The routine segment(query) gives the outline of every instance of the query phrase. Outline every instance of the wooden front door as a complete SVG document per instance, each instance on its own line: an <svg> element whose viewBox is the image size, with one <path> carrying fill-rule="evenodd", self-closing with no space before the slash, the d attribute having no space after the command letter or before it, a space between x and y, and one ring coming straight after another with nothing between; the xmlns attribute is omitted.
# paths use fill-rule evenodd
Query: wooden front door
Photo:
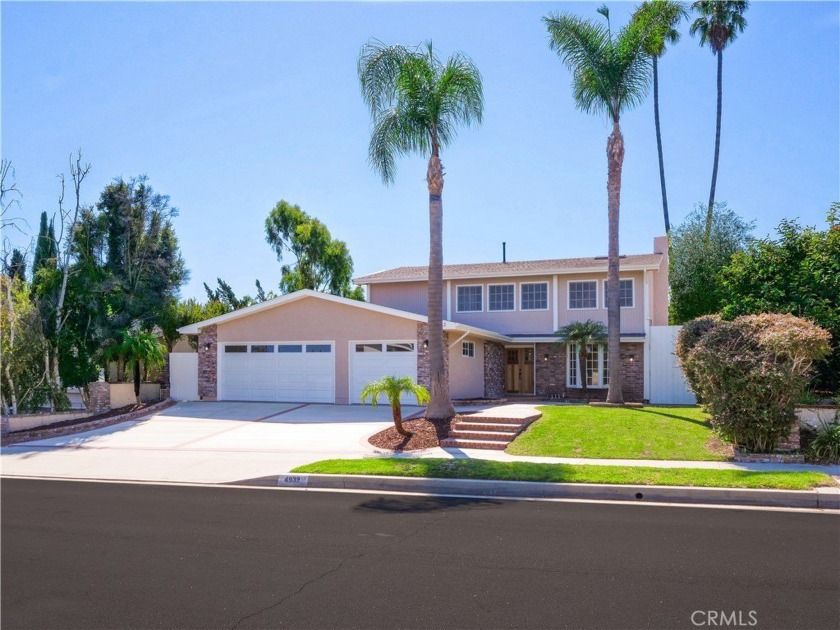
<svg viewBox="0 0 840 630"><path fill-rule="evenodd" d="M534 390L534 352L532 348L507 348L506 369L506 390L509 393L528 394L533 394Z"/></svg>

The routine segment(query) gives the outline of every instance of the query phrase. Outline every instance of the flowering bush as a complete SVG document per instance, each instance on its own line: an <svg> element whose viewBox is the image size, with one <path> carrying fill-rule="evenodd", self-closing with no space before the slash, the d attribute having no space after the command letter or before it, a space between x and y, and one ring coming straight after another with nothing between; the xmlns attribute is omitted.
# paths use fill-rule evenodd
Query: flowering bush
<svg viewBox="0 0 840 630"><path fill-rule="evenodd" d="M769 452L781 438L786 437L794 420L794 407L807 386L813 362L824 358L829 350L830 333L807 320L786 314L745 315L728 322L715 317L703 317L688 322L680 332L676 348L676 353L690 386L712 417L712 423L723 437L754 452Z"/></svg>

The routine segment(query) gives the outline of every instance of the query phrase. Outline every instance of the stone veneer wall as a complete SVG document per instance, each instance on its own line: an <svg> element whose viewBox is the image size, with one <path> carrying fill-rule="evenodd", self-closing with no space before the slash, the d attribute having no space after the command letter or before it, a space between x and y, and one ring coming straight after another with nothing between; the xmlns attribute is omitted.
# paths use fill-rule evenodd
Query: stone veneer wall
<svg viewBox="0 0 840 630"><path fill-rule="evenodd" d="M426 344L428 337L428 324L420 322L417 325L417 383L430 388L430 375L429 350ZM448 332L443 332L444 358L444 362L446 378L449 379L449 336Z"/></svg>
<svg viewBox="0 0 840 630"><path fill-rule="evenodd" d="M111 407L110 390L110 383L103 381L89 383L89 399L88 410L92 415L105 412L110 411Z"/></svg>
<svg viewBox="0 0 840 630"><path fill-rule="evenodd" d="M201 329L198 338L198 392L200 400L216 401L217 397L217 325L210 325ZM209 348L205 349L208 344Z"/></svg>
<svg viewBox="0 0 840 630"><path fill-rule="evenodd" d="M565 346L552 343L537 343L535 349L536 360L535 375L536 391L538 396L549 397L553 395L575 400L583 400L583 391L579 388L566 388L566 363L567 355ZM625 400L629 402L643 401L644 392L644 343L621 343L622 372L622 389ZM600 389L588 389L589 399L594 400L606 400L607 388ZM548 360L544 359L548 354Z"/></svg>
<svg viewBox="0 0 840 630"><path fill-rule="evenodd" d="M505 350L503 345L499 343L491 341L484 341L484 394L485 398L499 398L505 396Z"/></svg>

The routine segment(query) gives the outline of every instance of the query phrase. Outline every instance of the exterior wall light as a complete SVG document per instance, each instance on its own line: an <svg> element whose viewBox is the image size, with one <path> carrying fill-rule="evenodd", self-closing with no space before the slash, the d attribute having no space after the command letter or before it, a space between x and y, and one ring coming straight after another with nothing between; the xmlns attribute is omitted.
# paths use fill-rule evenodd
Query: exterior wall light
<svg viewBox="0 0 840 630"><path fill-rule="evenodd" d="M549 354L545 354L544 357L544 362L548 362L549 358Z"/></svg>

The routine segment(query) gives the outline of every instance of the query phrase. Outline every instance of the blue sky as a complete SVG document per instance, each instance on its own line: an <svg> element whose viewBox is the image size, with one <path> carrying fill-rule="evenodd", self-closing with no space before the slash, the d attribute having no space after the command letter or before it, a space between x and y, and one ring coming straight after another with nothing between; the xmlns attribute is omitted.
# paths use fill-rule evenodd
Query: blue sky
<svg viewBox="0 0 840 630"><path fill-rule="evenodd" d="M386 188L366 164L369 118L359 96L355 65L360 46L370 37L407 45L431 38L443 56L459 50L471 55L484 76L486 119L479 129L465 130L444 154L444 254L446 263L498 260L505 240L511 260L606 254L606 121L577 111L571 97L569 74L549 48L541 17L551 11L568 11L596 18L596 3L310 3L2 3L2 155L14 162L30 235L5 234L16 245L27 245L42 210L56 211L57 173L66 169L68 154L80 146L93 167L83 197L90 204L113 177L142 174L181 211L174 224L192 277L181 293L186 297L203 297L202 282L222 276L240 293L253 293L255 277L267 288L277 285L280 266L264 239L263 219L279 199L287 199L325 222L335 236L349 243L357 276L388 267L427 263L428 233L425 163L420 157L401 160L395 185ZM840 16L837 3L754 2L748 13L749 28L725 54L722 147L717 197L757 225L757 235L768 234L783 216L822 225L829 204L840 198ZM715 107L715 65L713 55L686 32L681 42L666 54L660 66L662 121L672 221L678 224L696 203L707 198L712 162ZM624 254L651 251L653 236L663 232L651 98L622 120L626 146L621 213L621 247ZM623 24L635 4L611 2L613 24Z"/></svg>

